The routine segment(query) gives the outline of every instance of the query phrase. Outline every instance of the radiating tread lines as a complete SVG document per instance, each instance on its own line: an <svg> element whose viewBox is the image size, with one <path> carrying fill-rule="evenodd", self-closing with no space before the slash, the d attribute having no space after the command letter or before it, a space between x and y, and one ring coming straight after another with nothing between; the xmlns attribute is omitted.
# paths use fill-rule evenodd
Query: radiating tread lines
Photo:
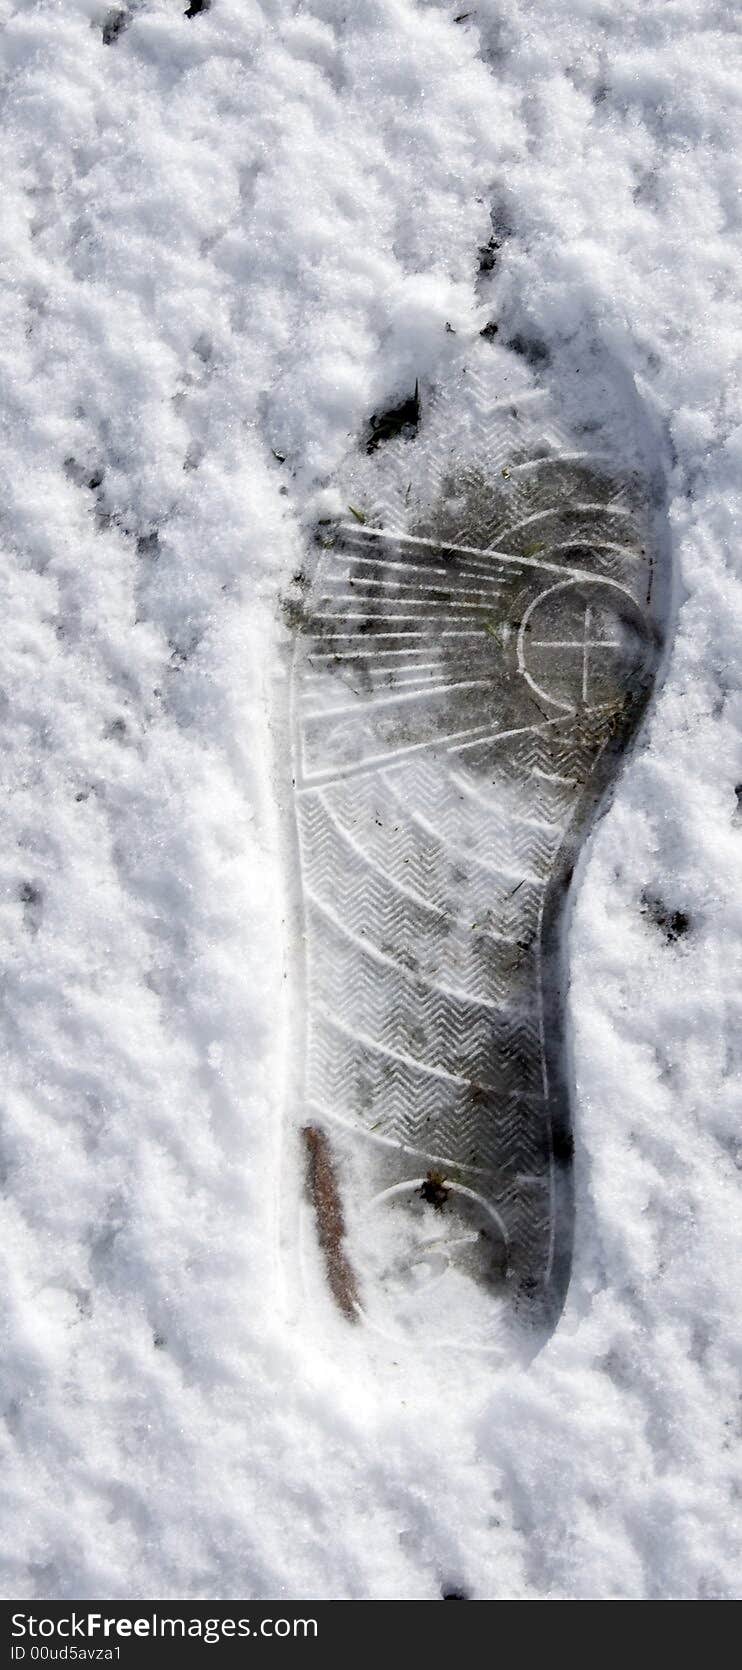
<svg viewBox="0 0 742 1670"><path fill-rule="evenodd" d="M397 1062L423 1075L466 1087L470 1090L473 1086L479 1090L496 1095L498 1087L451 1072L446 1069L423 1061L404 1052L390 1048L371 1038L356 1027L350 1027L320 1002L317 1007L321 1012L325 1024L346 1036L366 1050Z"/></svg>
<svg viewBox="0 0 742 1670"><path fill-rule="evenodd" d="M514 521L508 525L510 533L516 533L522 528L530 525L535 521L556 515L563 516L593 516L598 517L607 516L633 520L632 512L626 507L607 502L570 500L563 504L551 504L527 517Z"/></svg>
<svg viewBox="0 0 742 1670"><path fill-rule="evenodd" d="M383 692L392 689L402 692L429 689L434 682L434 675L439 681L443 676L445 670L442 663L431 663L413 664L409 669L410 677L406 676L407 670L403 666L400 670L381 667L371 669L368 676L374 681L371 688ZM328 713L338 711L332 700L337 695L337 702L343 702L347 688L354 688L346 684L337 691L322 672L308 673L304 681L306 688L301 694L299 700L303 704L323 694L328 701ZM481 683L491 688L491 679L466 682L474 684ZM393 686L389 685L392 672L395 674Z"/></svg>
<svg viewBox="0 0 742 1670"><path fill-rule="evenodd" d="M374 640L420 638L430 642L432 631L403 630L405 631L374 632ZM436 638L486 637L491 635L484 628L448 628L436 632ZM357 632L334 632L329 635L333 642L357 641L363 636ZM315 616L319 620L340 620L345 623L349 618L366 619L365 615L349 616L345 614L341 616ZM429 617L431 628L439 626L439 617L435 615ZM327 641L318 634L315 641L322 642ZM420 621L421 617L408 617Z"/></svg>
<svg viewBox="0 0 742 1670"><path fill-rule="evenodd" d="M407 1156L424 1159L432 1166L445 1166L451 1163L451 1154L429 1150L413 1142L407 1142L401 1137L383 1132L376 1128L363 1128L363 1136L386 1147L395 1149ZM322 1120L331 1121L354 1135L358 1134L357 1118L348 1114L344 1115L319 1101L315 1096L307 1098L307 1107ZM471 1177L487 1178L500 1174L498 1168L491 1166L480 1166L467 1162L457 1164L457 1169Z"/></svg>
<svg viewBox="0 0 742 1670"><path fill-rule="evenodd" d="M480 569L464 568L458 564L454 567L450 565L440 568L427 564L399 560L386 555L382 559L353 549L351 559L356 571L361 565L371 568L375 575L381 569L441 577L452 587L458 579L471 580L496 592L501 591L508 573L515 572L512 565L508 571L502 565L488 564ZM347 547L339 551L327 553L328 557L342 564L345 569L350 565ZM355 573L359 583L364 583L366 575ZM330 578L323 569L322 584L326 584ZM483 550L477 554L484 558L488 558L488 552ZM519 559L510 557L511 565L517 564ZM453 551L454 547L447 546L442 549Z"/></svg>
<svg viewBox="0 0 742 1670"><path fill-rule="evenodd" d="M543 1115L542 1097L523 1096L503 1098L502 1088L489 1100L481 1083L452 1084L442 1076L426 1079L426 1099L421 1106L415 1102L420 1093L419 1073L405 1064L395 1063L394 1079L382 1097L373 1092L365 1110L373 1118L370 1124L364 1121L363 1134L399 1132L403 1141L419 1141L424 1130L423 1141L449 1148L448 1158L466 1166L482 1164L501 1173L538 1170L539 1152L538 1128ZM349 1068L338 1048L339 1036L328 1034L322 1037L318 1057L321 1088L310 1083L310 1098L324 1101L329 1091L331 1103L343 1107L346 1089L352 1081L346 1074L341 1078L327 1070L336 1061ZM387 1059L363 1053L364 1075L377 1066L386 1077L389 1071ZM477 1094L476 1106L471 1101L473 1089ZM543 1164L546 1178L548 1162Z"/></svg>
<svg viewBox="0 0 742 1670"><path fill-rule="evenodd" d="M413 903L446 922L450 935L459 939L464 944L468 944L469 936L447 912L399 881L390 870L382 870L356 840L329 805L325 795L318 793L316 797L333 828L340 837L353 851L361 861L384 885L389 886ZM516 946L517 938L491 929L477 929L477 937L490 939L497 944ZM441 840L436 836L437 843L444 850Z"/></svg>
<svg viewBox="0 0 742 1670"><path fill-rule="evenodd" d="M322 769L311 775L304 775L303 781L296 785L298 793L303 793L328 783L382 769L386 771L404 763L413 756L438 748L446 752L456 752L474 746L486 745L542 731L548 726L563 725L570 716L558 715L554 719L544 720L541 725L520 727L495 733L485 733L481 727L473 727L452 736L427 739L378 754L367 756L349 764Z"/></svg>
<svg viewBox="0 0 742 1670"><path fill-rule="evenodd" d="M504 877L510 880L515 876L520 887L526 882L538 888L543 885L542 878L524 873L521 869L515 870L504 865L494 864L470 850L446 841L423 814L404 808L408 817L454 857L459 858L496 877ZM393 785L388 785L390 794L397 804L401 804Z"/></svg>
<svg viewBox="0 0 742 1670"><path fill-rule="evenodd" d="M495 556L499 563L554 573L561 577L566 576L585 582L594 583L596 578L595 573L572 566L557 564L519 554L509 553L501 549L472 547L449 543L438 542L413 535L394 535L397 542L420 547L433 547L469 557L482 557ZM385 529L363 529L364 538L388 539L389 535ZM524 526L554 512L538 513L532 518L528 518L519 526ZM353 532L346 525L342 524L343 531ZM509 534L516 530L509 526Z"/></svg>
<svg viewBox="0 0 742 1670"><path fill-rule="evenodd" d="M450 773L450 780L456 787L458 793L480 805L489 818L496 819L498 814L497 805L488 801L476 787L453 768ZM536 816L528 816L518 813L518 822L526 829L543 830L552 833L555 828L555 822ZM512 815L508 821L512 822Z"/></svg>
<svg viewBox="0 0 742 1670"><path fill-rule="evenodd" d="M504 1006L485 998L475 996L464 989L442 984L433 980L418 969L410 969L393 957L384 952L368 937L357 934L337 916L330 906L308 887L305 894L317 910L330 921L337 932L357 946L362 953L377 962L391 968L408 984L418 988L422 985L432 992L455 1000L463 1005L484 1010L502 1017L505 1012Z"/></svg>
<svg viewBox="0 0 742 1670"><path fill-rule="evenodd" d="M371 659L381 660L393 657L429 654L431 641L428 637L421 645L394 650L388 649L377 651L369 650L362 646L362 640L356 639L361 647L351 652L331 652L317 651L309 647L307 657L311 662L322 661L334 662L340 660L356 661L361 659L365 662ZM319 637L316 641L321 643L327 641Z"/></svg>
<svg viewBox="0 0 742 1670"><path fill-rule="evenodd" d="M350 597L344 600L353 604L353 608L337 613L331 613L317 610L313 615L313 619L322 621L347 620L377 621L392 620L410 620L438 622L451 608L459 608L468 611L481 611L492 612L492 604L487 602L465 603L446 602L438 604L430 615L408 614L397 612L385 613L380 610L369 617L368 610L360 610L358 606L360 599L356 597ZM402 602L405 608L410 608L413 602L419 601L420 608L431 608L431 600L427 598L414 599L406 598ZM343 602L344 598L340 597L331 601ZM394 600L383 600L388 603Z"/></svg>
<svg viewBox="0 0 742 1670"><path fill-rule="evenodd" d="M404 689L363 699L359 699L354 703L307 711L302 715L305 721L319 720L325 717L336 718L375 710L386 707L395 707L402 701L444 695L456 691L479 688L492 689L492 679L475 679L432 685L426 685L412 690Z"/></svg>
<svg viewBox="0 0 742 1670"><path fill-rule="evenodd" d="M359 576L355 578L349 575L334 579L328 576L323 580L323 585L332 587L347 584L365 588L381 589L397 593L411 592L417 594L408 601L425 600L425 593L431 598L435 597L442 605L464 607L468 598L480 600L489 596L486 590L474 590L463 594L452 585L446 587L425 587L413 581L399 581L382 578ZM331 601L359 601L357 592L344 596L333 592ZM319 601L324 602L325 598L321 597ZM498 585L497 589L502 589L502 585Z"/></svg>
<svg viewBox="0 0 742 1670"><path fill-rule="evenodd" d="M603 465L608 470L611 462L609 454L599 454L584 450L579 451L550 453L545 456L534 457L519 463L512 463L509 467L511 476L540 471L546 468L568 468L572 465L586 465L595 469Z"/></svg>

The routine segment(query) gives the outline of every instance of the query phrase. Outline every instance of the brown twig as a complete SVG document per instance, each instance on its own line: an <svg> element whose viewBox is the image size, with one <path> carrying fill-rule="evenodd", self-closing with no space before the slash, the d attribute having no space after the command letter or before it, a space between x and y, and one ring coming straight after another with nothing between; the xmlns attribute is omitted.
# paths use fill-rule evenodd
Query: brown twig
<svg viewBox="0 0 742 1670"><path fill-rule="evenodd" d="M315 1210L319 1242L324 1256L330 1290L341 1311L350 1320L357 1320L358 1292L356 1277L344 1248L345 1232L344 1217L330 1145L324 1132L316 1126L305 1126L302 1133L307 1159L309 1189Z"/></svg>

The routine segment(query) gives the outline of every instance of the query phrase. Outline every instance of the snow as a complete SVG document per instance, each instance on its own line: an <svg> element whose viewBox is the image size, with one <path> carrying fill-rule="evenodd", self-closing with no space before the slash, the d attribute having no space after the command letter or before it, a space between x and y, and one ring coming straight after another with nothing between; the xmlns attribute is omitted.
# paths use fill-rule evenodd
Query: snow
<svg viewBox="0 0 742 1670"><path fill-rule="evenodd" d="M3 121L0 527L2 546L2 1122L1 1133L3 1592L20 1597L435 1598L449 1588L482 1598L726 1598L740 1595L740 1075L742 602L736 547L742 491L740 36L735 7L720 0L580 0L472 0L472 7L408 0L219 0L192 18L181 0L0 0ZM637 393L664 450L676 577L674 648L647 734L586 854L571 937L578 1206L576 1260L567 1308L554 1338L532 1365L498 1371L450 1352L395 1363L328 1311L319 1328L296 1325L277 1270L277 1225L296 1179L279 1155L285 1068L284 893L271 699L283 635L279 599L370 415L422 384L452 382L484 324L495 317L501 335L543 338L563 379L580 369L584 410L599 409L605 365ZM503 247L490 274L477 267L494 225ZM661 923L680 911L688 930L674 936Z"/></svg>

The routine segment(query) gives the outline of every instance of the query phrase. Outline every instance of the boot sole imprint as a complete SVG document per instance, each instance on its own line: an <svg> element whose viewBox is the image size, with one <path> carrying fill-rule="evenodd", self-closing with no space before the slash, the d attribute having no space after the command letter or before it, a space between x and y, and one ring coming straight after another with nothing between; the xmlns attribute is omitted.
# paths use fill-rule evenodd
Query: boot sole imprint
<svg viewBox="0 0 742 1670"><path fill-rule="evenodd" d="M615 480L603 461L542 446L534 459L515 446L515 461L488 474L473 465L446 468L428 513L393 507L387 527L352 520L320 529L316 567L296 609L291 691L294 812L298 855L304 1016L292 1113L305 1133L309 1186L329 1286L341 1309L394 1336L488 1350L543 1338L559 1316L569 1276L573 1232L572 1124L564 1045L563 918L573 864L647 706L660 656L658 557L647 496L638 478Z"/></svg>

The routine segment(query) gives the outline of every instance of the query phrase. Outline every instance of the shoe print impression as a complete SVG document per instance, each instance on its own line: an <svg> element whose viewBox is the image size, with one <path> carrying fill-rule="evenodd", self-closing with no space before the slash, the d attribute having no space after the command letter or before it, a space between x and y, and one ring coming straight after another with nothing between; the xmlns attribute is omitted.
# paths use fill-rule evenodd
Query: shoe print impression
<svg viewBox="0 0 742 1670"><path fill-rule="evenodd" d="M565 913L574 863L631 745L655 683L666 615L667 555L656 478L641 455L620 461L565 429L564 418L519 366L508 388L505 361L483 345L462 396L414 397L420 425L374 444L348 474L347 511L317 528L313 569L292 602L291 757L298 903L297 1073L291 1113L308 1154L309 1237L341 1311L394 1338L503 1352L536 1349L557 1322L568 1284L573 1236L572 1107L565 1048Z"/></svg>

